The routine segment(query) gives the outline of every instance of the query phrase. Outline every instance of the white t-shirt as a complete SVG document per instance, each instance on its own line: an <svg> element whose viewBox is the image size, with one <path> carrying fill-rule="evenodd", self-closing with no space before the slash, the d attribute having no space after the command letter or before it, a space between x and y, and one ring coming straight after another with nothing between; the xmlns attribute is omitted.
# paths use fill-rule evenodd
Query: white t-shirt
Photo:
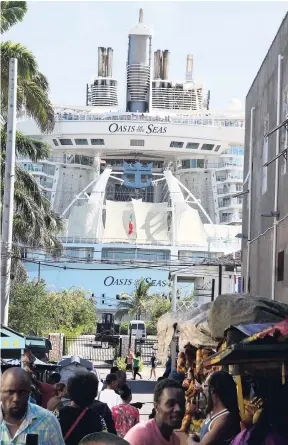
<svg viewBox="0 0 288 445"><path fill-rule="evenodd" d="M107 404L110 409L111 411L113 407L116 406L120 405L122 403L122 399L121 398L114 390L110 389L103 389L105 390L101 391L99 399L100 401Z"/></svg>

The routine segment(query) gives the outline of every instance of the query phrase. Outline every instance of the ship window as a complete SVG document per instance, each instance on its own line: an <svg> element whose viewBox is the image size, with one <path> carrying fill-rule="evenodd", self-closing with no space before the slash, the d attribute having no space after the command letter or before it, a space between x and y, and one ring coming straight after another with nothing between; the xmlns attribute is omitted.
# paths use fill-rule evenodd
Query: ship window
<svg viewBox="0 0 288 445"><path fill-rule="evenodd" d="M218 152L221 146L222 145L217 145L214 151L217 152Z"/></svg>
<svg viewBox="0 0 288 445"><path fill-rule="evenodd" d="M177 141L171 141L170 146L171 147L178 148L182 148L184 144L183 142Z"/></svg>
<svg viewBox="0 0 288 445"><path fill-rule="evenodd" d="M86 139L75 139L76 146L77 145L88 145L88 140Z"/></svg>
<svg viewBox="0 0 288 445"><path fill-rule="evenodd" d="M55 146L59 146L59 144L57 140L58 139L53 139L53 142Z"/></svg>
<svg viewBox="0 0 288 445"><path fill-rule="evenodd" d="M189 142L186 144L186 148L193 149L198 149L199 147L199 143Z"/></svg>
<svg viewBox="0 0 288 445"><path fill-rule="evenodd" d="M214 144L203 144L201 148L201 150L205 150L209 151L213 150Z"/></svg>
<svg viewBox="0 0 288 445"><path fill-rule="evenodd" d="M91 139L91 144L94 145L104 145L104 139Z"/></svg>
<svg viewBox="0 0 288 445"><path fill-rule="evenodd" d="M185 169L189 169L190 167L190 160L183 160L182 163L182 168Z"/></svg>
<svg viewBox="0 0 288 445"><path fill-rule="evenodd" d="M184 250L180 250L178 253L178 258L179 260L184 259L190 259L196 262L201 262L202 260L207 259L216 258L216 253L207 252L199 251L196 252Z"/></svg>
<svg viewBox="0 0 288 445"><path fill-rule="evenodd" d="M170 260L170 252L167 250L131 249L104 248L102 250L102 260L110 260L115 259L119 260L126 259L136 259L144 261L152 261L152 262L160 260Z"/></svg>
<svg viewBox="0 0 288 445"><path fill-rule="evenodd" d="M71 139L59 139L61 145L73 145L73 143Z"/></svg>
<svg viewBox="0 0 288 445"><path fill-rule="evenodd" d="M143 148L144 144L144 140L130 140L130 146L142 146Z"/></svg>

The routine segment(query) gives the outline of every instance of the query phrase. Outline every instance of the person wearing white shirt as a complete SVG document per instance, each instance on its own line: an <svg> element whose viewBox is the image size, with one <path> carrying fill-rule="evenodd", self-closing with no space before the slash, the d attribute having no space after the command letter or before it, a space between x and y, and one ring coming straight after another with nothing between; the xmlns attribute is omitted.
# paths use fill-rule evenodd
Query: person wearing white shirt
<svg viewBox="0 0 288 445"><path fill-rule="evenodd" d="M110 409L111 411L114 406L118 406L122 403L122 399L121 398L115 391L117 388L118 384L118 380L116 374L108 374L106 378L107 389L105 389L100 393L99 400L104 403L106 403Z"/></svg>

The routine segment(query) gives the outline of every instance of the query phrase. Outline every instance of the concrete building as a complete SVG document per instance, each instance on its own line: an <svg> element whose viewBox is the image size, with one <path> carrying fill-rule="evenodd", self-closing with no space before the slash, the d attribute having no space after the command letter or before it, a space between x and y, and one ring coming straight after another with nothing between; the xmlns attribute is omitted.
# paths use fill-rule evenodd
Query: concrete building
<svg viewBox="0 0 288 445"><path fill-rule="evenodd" d="M287 142L288 122L288 15L286 15L247 95L246 102L244 182L243 224L242 261L243 285L244 291L288 303L288 196Z"/></svg>

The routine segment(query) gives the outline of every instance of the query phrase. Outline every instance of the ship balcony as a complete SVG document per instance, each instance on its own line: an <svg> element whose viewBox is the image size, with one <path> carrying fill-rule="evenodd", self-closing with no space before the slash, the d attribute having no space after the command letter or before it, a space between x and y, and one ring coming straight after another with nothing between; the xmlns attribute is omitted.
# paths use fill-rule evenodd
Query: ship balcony
<svg viewBox="0 0 288 445"><path fill-rule="evenodd" d="M228 213L224 213L220 214L220 224L241 224L242 222L242 213L236 213L238 212L230 213L226 212Z"/></svg>
<svg viewBox="0 0 288 445"><path fill-rule="evenodd" d="M36 177L35 178L35 179L38 185L45 190L50 191L52 191L51 190L53 186L53 181L49 180L46 180L46 178Z"/></svg>
<svg viewBox="0 0 288 445"><path fill-rule="evenodd" d="M220 198L221 197L232 195L238 193L240 193L243 189L242 185L237 184L225 185L224 183L224 186L221 186L217 188L217 194Z"/></svg>
<svg viewBox="0 0 288 445"><path fill-rule="evenodd" d="M243 174L238 174L234 175L229 173L229 174L218 176L217 175L216 180L217 182L228 183L243 183Z"/></svg>
<svg viewBox="0 0 288 445"><path fill-rule="evenodd" d="M242 199L240 198L226 198L222 199L219 199L218 202L218 206L219 210L236 209L241 209L242 207Z"/></svg>
<svg viewBox="0 0 288 445"><path fill-rule="evenodd" d="M220 162L216 168L216 171L232 171L230 170L239 171L243 171L243 165L244 164L240 165L236 163L231 162L229 163L225 162Z"/></svg>

